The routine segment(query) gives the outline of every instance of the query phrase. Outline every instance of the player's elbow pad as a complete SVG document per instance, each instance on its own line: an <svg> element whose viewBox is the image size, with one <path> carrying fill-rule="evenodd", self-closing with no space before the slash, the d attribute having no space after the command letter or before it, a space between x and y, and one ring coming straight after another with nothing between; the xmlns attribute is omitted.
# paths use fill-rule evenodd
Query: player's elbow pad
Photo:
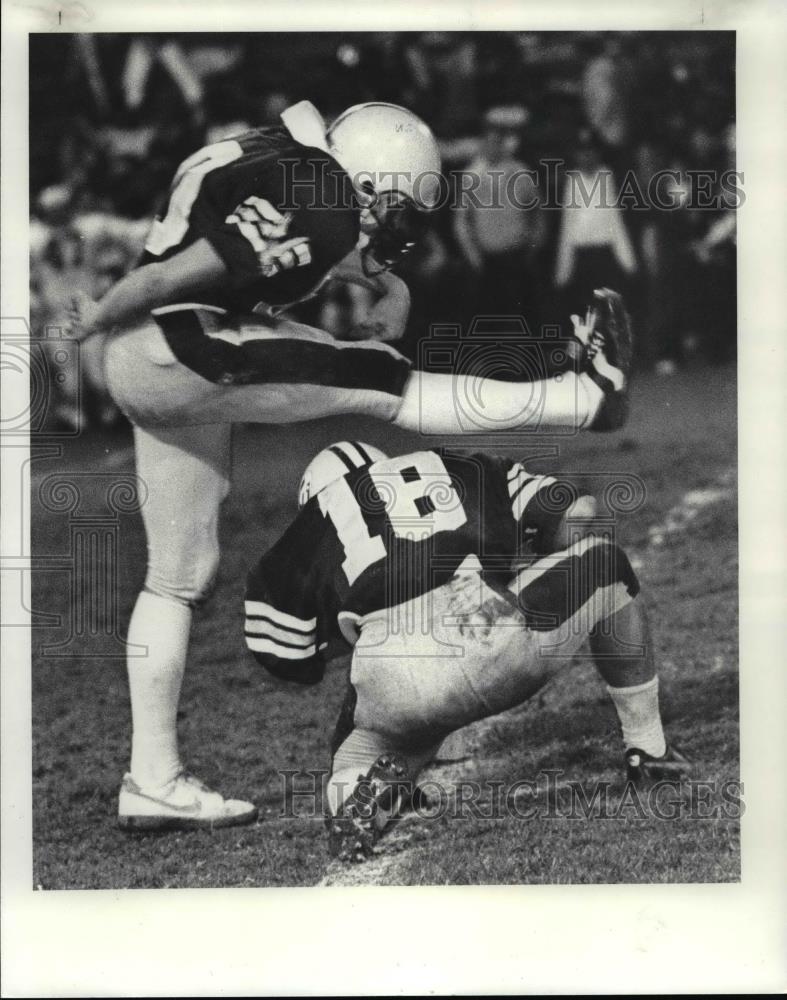
<svg viewBox="0 0 787 1000"><path fill-rule="evenodd" d="M281 680L288 681L304 685L313 685L318 683L323 679L325 671L325 663L322 654L318 653L314 656L299 660L283 659L267 653L252 652L254 659L271 674Z"/></svg>

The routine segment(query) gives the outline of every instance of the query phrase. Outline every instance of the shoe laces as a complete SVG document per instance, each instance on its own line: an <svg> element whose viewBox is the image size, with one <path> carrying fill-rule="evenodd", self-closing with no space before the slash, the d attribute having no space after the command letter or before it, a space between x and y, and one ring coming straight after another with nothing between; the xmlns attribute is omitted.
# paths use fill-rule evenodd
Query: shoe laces
<svg viewBox="0 0 787 1000"><path fill-rule="evenodd" d="M185 768L182 768L174 778L174 782L181 780L200 791L207 793L211 792L211 789L200 779L191 772Z"/></svg>

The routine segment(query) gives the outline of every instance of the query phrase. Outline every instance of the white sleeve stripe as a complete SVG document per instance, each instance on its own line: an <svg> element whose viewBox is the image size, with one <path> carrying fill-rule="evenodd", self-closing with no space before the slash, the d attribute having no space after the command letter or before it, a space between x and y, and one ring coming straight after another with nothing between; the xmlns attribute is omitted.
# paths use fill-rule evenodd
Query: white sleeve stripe
<svg viewBox="0 0 787 1000"><path fill-rule="evenodd" d="M311 258L310 247L307 241L306 243L297 244L292 247L292 249L298 260L298 265L305 265L311 263Z"/></svg>
<svg viewBox="0 0 787 1000"><path fill-rule="evenodd" d="M509 480L508 487L509 496L513 500L516 494L525 483L536 477L529 475L523 471L516 477Z"/></svg>
<svg viewBox="0 0 787 1000"><path fill-rule="evenodd" d="M517 520L521 519L526 509L528 504L539 490L552 484L556 481L553 477L543 477L539 476L526 483L522 489L513 500L512 507L514 515Z"/></svg>
<svg viewBox="0 0 787 1000"><path fill-rule="evenodd" d="M509 495L512 501L515 501L527 483L538 480L542 477L525 474L513 480L509 484Z"/></svg>
<svg viewBox="0 0 787 1000"><path fill-rule="evenodd" d="M314 643L316 635L314 631L303 633L281 629L264 619L247 618L245 624L246 634L260 635L286 643L298 646L303 646Z"/></svg>
<svg viewBox="0 0 787 1000"><path fill-rule="evenodd" d="M255 652L267 653L282 659L305 659L316 655L316 645L314 644L302 649L291 648L263 638L248 637L247 635L246 640L248 648Z"/></svg>
<svg viewBox="0 0 787 1000"><path fill-rule="evenodd" d="M525 473L525 470L521 463L517 463L510 468L507 473L507 479L510 480L521 475Z"/></svg>
<svg viewBox="0 0 787 1000"><path fill-rule="evenodd" d="M277 610L265 602L254 600L245 600L245 611L247 616L263 616L268 617L276 624L285 628L292 628L302 632L310 632L316 628L317 621L316 617L306 620L297 617Z"/></svg>
<svg viewBox="0 0 787 1000"><path fill-rule="evenodd" d="M554 569L559 563L572 557L580 557L588 550L594 547L607 544L604 540L594 536L586 536L567 548L541 557L533 564L519 571L507 589L517 594L549 570Z"/></svg>

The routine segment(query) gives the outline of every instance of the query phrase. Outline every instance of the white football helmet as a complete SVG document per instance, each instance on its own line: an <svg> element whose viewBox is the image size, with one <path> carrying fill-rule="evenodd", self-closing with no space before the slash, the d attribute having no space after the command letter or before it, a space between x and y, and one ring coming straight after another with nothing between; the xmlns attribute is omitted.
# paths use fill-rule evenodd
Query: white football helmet
<svg viewBox="0 0 787 1000"><path fill-rule="evenodd" d="M389 456L374 446L360 442L350 442L344 441L333 444L319 452L306 467L300 482L298 494L298 505L300 509L314 496L331 483L354 469L366 467Z"/></svg>
<svg viewBox="0 0 787 1000"><path fill-rule="evenodd" d="M441 189L441 158L437 142L429 127L417 116L402 106L379 102L371 102L354 106L343 112L327 130L326 137L329 151L350 176L360 197L368 199L366 207L376 221L363 252L364 266L368 273L388 269L414 245L426 224L424 215L438 206Z"/></svg>

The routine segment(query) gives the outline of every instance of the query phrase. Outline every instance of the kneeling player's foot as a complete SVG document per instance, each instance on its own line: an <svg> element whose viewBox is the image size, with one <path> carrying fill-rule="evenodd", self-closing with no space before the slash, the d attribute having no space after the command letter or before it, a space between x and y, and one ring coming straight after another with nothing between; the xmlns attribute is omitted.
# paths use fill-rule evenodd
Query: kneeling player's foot
<svg viewBox="0 0 787 1000"><path fill-rule="evenodd" d="M585 372L601 389L604 394L600 407L588 429L598 431L610 431L618 429L627 422L629 407L628 387L632 360L632 335L630 322L621 295L609 288L595 289L593 305L588 310Z"/></svg>
<svg viewBox="0 0 787 1000"><path fill-rule="evenodd" d="M249 823L256 819L258 810L252 803L234 799L225 799L188 772L182 771L170 782L160 788L142 789L128 773L124 776L119 796L118 821L120 828L126 831L158 831L224 827Z"/></svg>
<svg viewBox="0 0 787 1000"><path fill-rule="evenodd" d="M663 780L678 780L682 777L690 776L693 769L692 762L674 746L667 745L665 752L661 757L654 757L637 748L629 748L625 754L625 758L628 781L640 786Z"/></svg>
<svg viewBox="0 0 787 1000"><path fill-rule="evenodd" d="M344 861L360 862L370 856L385 827L400 811L412 793L412 783L409 777L406 763L394 754L383 754L375 762L365 776L359 774L358 783L350 796L343 802L336 815L329 819L329 851L332 856Z"/></svg>

